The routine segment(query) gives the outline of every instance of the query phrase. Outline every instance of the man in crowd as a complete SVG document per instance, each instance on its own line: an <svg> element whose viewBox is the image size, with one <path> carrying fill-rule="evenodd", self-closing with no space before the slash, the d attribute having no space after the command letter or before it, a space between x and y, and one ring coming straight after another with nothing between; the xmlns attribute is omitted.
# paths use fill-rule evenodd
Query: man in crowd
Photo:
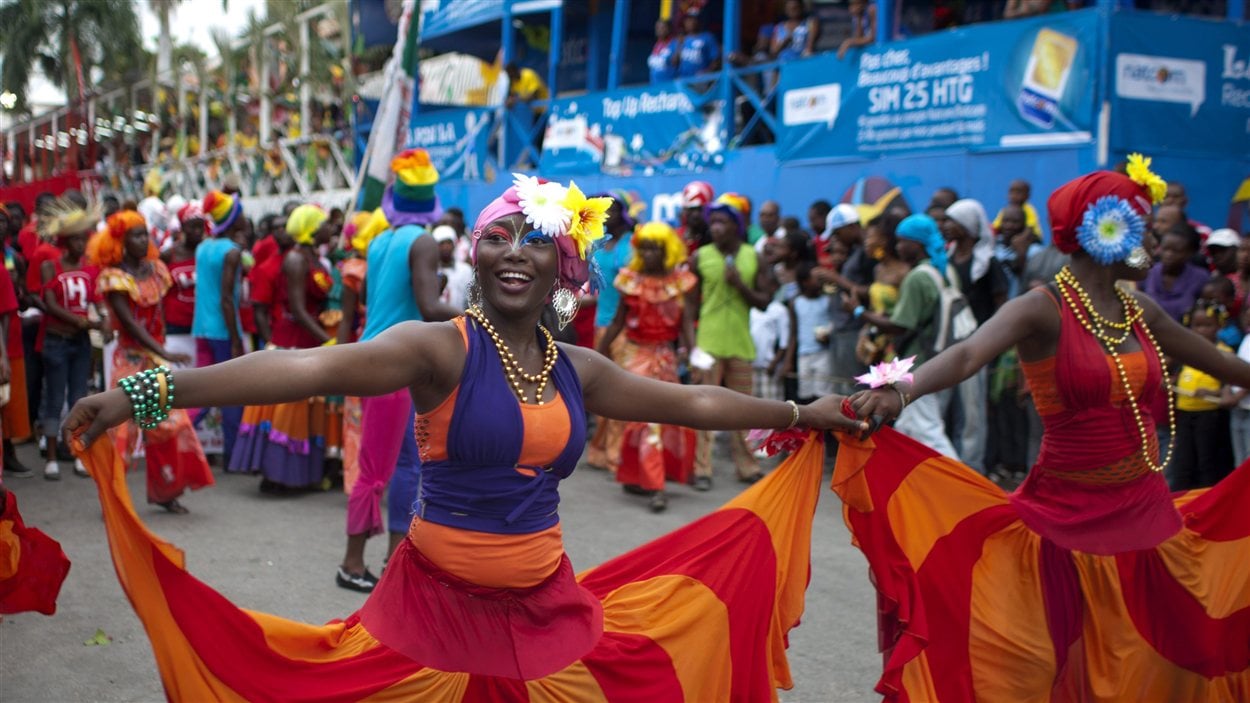
<svg viewBox="0 0 1250 703"><path fill-rule="evenodd" d="M682 191L682 204L681 225L677 231L678 236L685 242L689 251L693 252L710 242L710 235L707 221L704 214L704 210L712 201L714 197L714 190L709 183L702 181L694 181L687 184Z"/></svg>
<svg viewBox="0 0 1250 703"><path fill-rule="evenodd" d="M822 266L814 272L822 282L835 286L840 293L830 297L830 316L834 331L830 338L830 349L835 392L844 393L853 392L855 385L854 377L866 372L864 364L856 357L855 350L862 325L846 308L846 300L854 301L856 305L866 303L868 299L868 288L873 281L875 262L866 252L863 245L864 233L858 209L852 204L841 203L827 211L820 233ZM828 253L836 240L849 253L840 271L829 265Z"/></svg>
<svg viewBox="0 0 1250 703"><path fill-rule="evenodd" d="M677 74L678 78L688 78L704 72L717 70L720 63L720 47L715 37L709 32L702 30L698 9L690 9L682 20L684 33L679 42Z"/></svg>
<svg viewBox="0 0 1250 703"><path fill-rule="evenodd" d="M755 350L750 331L749 312L750 308L767 309L776 285L768 268L759 264L754 248L745 242L741 198L727 194L708 207L708 221L712 241L696 250L689 265L699 278L700 299L696 345L701 354L692 355L691 364L696 382L722 386L744 394L751 394ZM729 443L739 480L750 484L762 477L758 464L745 442L745 433L733 432ZM707 491L712 487L711 451L713 434L707 430L696 433L695 490Z"/></svg>
<svg viewBox="0 0 1250 703"><path fill-rule="evenodd" d="M202 209L210 227L210 235L195 249L196 292L192 334L196 339L197 365L202 366L223 362L242 355L245 351L238 311L242 278L241 251L234 237L245 226L240 199L220 191L212 191L204 198ZM242 415L242 407L221 407L224 463L230 462Z"/></svg>
<svg viewBox="0 0 1250 703"><path fill-rule="evenodd" d="M439 221L443 214L434 190L439 178L424 149L413 149L398 154L390 163L395 179L384 194L382 208L390 227L368 243L365 286L368 313L360 341L367 341L396 325L412 320L445 321L463 312L439 300L440 247L432 236L426 236L426 228ZM365 566L364 551L367 538L382 531L380 500L389 483L387 528L390 534L388 556L407 534L417 493L420 460L413 432L415 411L407 388L382 396L362 399L359 476L349 498L346 554L336 574L336 583L342 588L370 593L378 580Z"/></svg>
<svg viewBox="0 0 1250 703"><path fill-rule="evenodd" d="M945 241L935 221L927 215L911 215L901 221L896 230L897 256L912 267L900 285L899 298L891 315L887 316L868 311L860 312L861 320L893 336L899 358L915 357L915 363L919 365L933 356L941 305L941 290L933 273L946 271ZM906 406L895 425L895 429L950 457L959 458L946 432L942 394L930 394L914 400Z"/></svg>

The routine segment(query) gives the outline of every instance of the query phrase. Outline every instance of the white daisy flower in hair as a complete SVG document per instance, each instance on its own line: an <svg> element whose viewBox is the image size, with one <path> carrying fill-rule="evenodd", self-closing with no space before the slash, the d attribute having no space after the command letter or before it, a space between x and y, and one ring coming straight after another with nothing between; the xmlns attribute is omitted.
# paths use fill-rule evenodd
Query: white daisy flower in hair
<svg viewBox="0 0 1250 703"><path fill-rule="evenodd" d="M570 226L572 215L563 202L567 196L567 188L558 182L541 183L536 177L513 173L518 202L527 222L546 235L554 237L564 234Z"/></svg>

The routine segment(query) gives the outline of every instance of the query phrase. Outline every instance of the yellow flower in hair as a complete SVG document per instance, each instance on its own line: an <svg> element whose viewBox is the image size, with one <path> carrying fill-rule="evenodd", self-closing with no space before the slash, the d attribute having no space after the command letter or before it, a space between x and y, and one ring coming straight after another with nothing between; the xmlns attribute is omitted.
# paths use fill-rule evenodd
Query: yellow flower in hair
<svg viewBox="0 0 1250 703"><path fill-rule="evenodd" d="M577 245L579 255L584 261L591 244L605 236L604 226L607 211L612 203L612 198L604 197L587 198L574 182L570 182L563 205L572 215L567 235L571 237Z"/></svg>
<svg viewBox="0 0 1250 703"><path fill-rule="evenodd" d="M1151 158L1146 157L1139 153L1133 153L1128 156L1126 172L1129 178L1136 183L1144 187L1149 191L1153 204L1159 204L1166 196L1167 184L1162 178L1150 170Z"/></svg>

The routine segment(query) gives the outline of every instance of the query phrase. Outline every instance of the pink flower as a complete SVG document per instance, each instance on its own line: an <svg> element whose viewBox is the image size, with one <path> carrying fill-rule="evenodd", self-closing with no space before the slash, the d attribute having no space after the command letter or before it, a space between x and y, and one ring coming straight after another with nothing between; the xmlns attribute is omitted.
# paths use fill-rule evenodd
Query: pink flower
<svg viewBox="0 0 1250 703"><path fill-rule="evenodd" d="M759 449L763 450L767 456L771 457L783 452L793 452L800 448L807 439L808 429L800 427L795 427L782 430L755 429L748 432L747 441L753 444L757 444Z"/></svg>
<svg viewBox="0 0 1250 703"><path fill-rule="evenodd" d="M857 376L855 380L874 389L895 384L899 382L911 383L914 377L910 370L914 364L915 356L904 359L897 359L893 361L883 362L870 367L868 374Z"/></svg>

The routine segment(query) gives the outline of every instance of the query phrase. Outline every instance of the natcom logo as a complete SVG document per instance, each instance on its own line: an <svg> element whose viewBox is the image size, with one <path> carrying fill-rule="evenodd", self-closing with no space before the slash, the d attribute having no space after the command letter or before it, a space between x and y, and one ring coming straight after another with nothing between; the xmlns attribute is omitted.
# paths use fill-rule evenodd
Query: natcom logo
<svg viewBox="0 0 1250 703"><path fill-rule="evenodd" d="M1190 106L1191 116L1195 115L1205 100L1206 65L1203 61L1133 54L1119 54L1116 59L1116 93L1120 98L1185 104Z"/></svg>

